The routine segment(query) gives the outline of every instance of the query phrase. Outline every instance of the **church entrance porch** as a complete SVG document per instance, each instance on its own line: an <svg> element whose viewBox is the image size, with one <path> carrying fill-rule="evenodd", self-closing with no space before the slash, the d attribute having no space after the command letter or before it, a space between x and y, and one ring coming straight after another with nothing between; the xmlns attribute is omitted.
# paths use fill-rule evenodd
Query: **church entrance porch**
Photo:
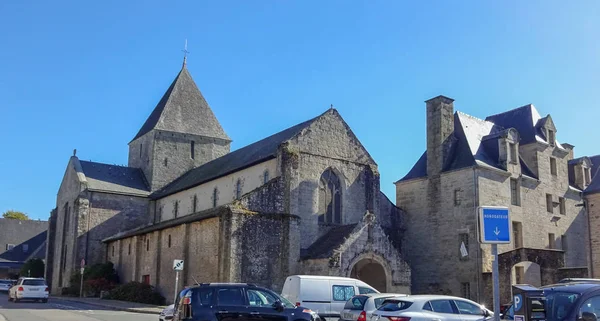
<svg viewBox="0 0 600 321"><path fill-rule="evenodd" d="M300 274L350 277L359 279L381 292L410 294L411 271L409 266L404 260L399 250L394 247L388 235L380 225L376 223L372 215L368 212L361 222L355 224L333 227L307 249L302 250L300 269Z"/></svg>
<svg viewBox="0 0 600 321"><path fill-rule="evenodd" d="M369 259L362 259L354 265L351 271L350 276L352 278L358 279L370 285L377 290L383 293L387 292L387 280L386 273L382 265L376 261Z"/></svg>

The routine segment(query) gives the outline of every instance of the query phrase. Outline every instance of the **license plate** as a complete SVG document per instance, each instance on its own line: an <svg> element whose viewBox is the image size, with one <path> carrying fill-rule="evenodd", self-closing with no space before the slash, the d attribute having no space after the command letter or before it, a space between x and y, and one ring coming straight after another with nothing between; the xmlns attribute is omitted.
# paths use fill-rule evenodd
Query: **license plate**
<svg viewBox="0 0 600 321"><path fill-rule="evenodd" d="M344 313L342 317L346 320L354 320L353 317L354 317L352 313Z"/></svg>
<svg viewBox="0 0 600 321"><path fill-rule="evenodd" d="M33 288L34 289L29 289L29 291L39 291L39 289Z"/></svg>

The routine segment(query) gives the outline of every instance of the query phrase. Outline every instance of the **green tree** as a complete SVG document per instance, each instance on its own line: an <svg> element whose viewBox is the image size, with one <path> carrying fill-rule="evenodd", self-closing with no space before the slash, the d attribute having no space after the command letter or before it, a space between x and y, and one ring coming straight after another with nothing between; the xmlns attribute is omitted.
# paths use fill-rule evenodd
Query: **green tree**
<svg viewBox="0 0 600 321"><path fill-rule="evenodd" d="M20 276L25 277L44 277L45 264L42 260L38 258L28 260L21 269L20 274Z"/></svg>
<svg viewBox="0 0 600 321"><path fill-rule="evenodd" d="M2 216L3 218L12 219L25 220L29 220L29 219L28 215L22 212L11 210L7 210L9 211L4 212Z"/></svg>

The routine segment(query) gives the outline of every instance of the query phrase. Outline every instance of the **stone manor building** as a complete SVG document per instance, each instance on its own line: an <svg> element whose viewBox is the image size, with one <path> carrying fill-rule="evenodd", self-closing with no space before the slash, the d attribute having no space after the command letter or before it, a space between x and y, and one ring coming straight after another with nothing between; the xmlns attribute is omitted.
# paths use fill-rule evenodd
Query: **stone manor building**
<svg viewBox="0 0 600 321"><path fill-rule="evenodd" d="M537 286L558 281L562 277L587 276L588 257L585 244L588 237L588 220L583 201L583 190L588 188L591 165L588 159L573 160L573 145L558 142L556 127L550 115L542 117L532 104L480 119L454 110L453 100L442 95L426 101L427 123L427 148L406 176L396 182L397 206L405 211L405 226L404 253L412 269L412 290L416 293L444 293L462 296L490 304L492 300L490 245L479 245L477 206L507 206L511 210L513 244L499 246L501 303L509 303L511 284L524 283Z"/></svg>
<svg viewBox="0 0 600 321"><path fill-rule="evenodd" d="M141 281L155 286L170 300L176 275L172 268L173 259L185 259L185 269L181 276L179 287L195 282L253 282L280 291L286 276L294 274L314 274L358 277L380 290L406 293L410 291L411 271L400 248L405 216L380 191L380 180L376 163L337 111L332 108L313 118L234 151L230 151L231 138L227 135L196 85L185 64L139 131L129 143L129 166L118 166L80 160L75 154L70 158L57 197L57 203L52 215L49 242L56 245L47 252L53 293L59 293L84 258L88 264L109 261L114 262L122 282Z"/></svg>

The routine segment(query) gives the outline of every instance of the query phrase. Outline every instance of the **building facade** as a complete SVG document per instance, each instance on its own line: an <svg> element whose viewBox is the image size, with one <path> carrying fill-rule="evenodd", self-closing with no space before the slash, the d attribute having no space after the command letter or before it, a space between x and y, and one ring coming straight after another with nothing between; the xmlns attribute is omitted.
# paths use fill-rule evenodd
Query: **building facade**
<svg viewBox="0 0 600 321"><path fill-rule="evenodd" d="M510 301L511 284L525 283L537 286L554 282L563 276L587 276L586 248L581 240L587 239L588 231L587 218L582 197L582 188L572 183L569 163L573 158L573 145L559 143L556 136L557 130L550 115L542 117L533 105L527 105L483 120L455 111L453 99L442 96L426 101L427 123L427 149L406 176L395 183L397 194L396 205L405 211L405 246L403 250L412 269L412 284L414 293L443 293L457 295L483 302L491 303L491 247L479 244L477 207L482 206L506 206L510 208L512 223L512 244L498 246L502 304Z"/></svg>
<svg viewBox="0 0 600 321"><path fill-rule="evenodd" d="M28 260L34 258L45 259L46 247L46 242L48 226L48 221L30 220L21 220L0 218L0 279L11 278L16 278L20 274L23 264Z"/></svg>
<svg viewBox="0 0 600 321"><path fill-rule="evenodd" d="M588 256L589 262L589 273L592 278L600 278L600 236L597 232L600 228L600 155L595 156L583 157L572 160L569 168L572 174L574 184L584 190L585 205L587 209L589 222L589 243L587 247L589 250Z"/></svg>
<svg viewBox="0 0 600 321"><path fill-rule="evenodd" d="M279 291L288 275L305 273L325 275L352 276L363 279L382 291L410 292L411 271L401 252L403 213L380 192L378 166L337 111L332 108L318 116L232 152L229 147L231 142L184 65L182 69L129 146L129 165L125 167L82 161L75 156L71 158L57 201L56 231L51 236L58 245L54 247L53 279L62 287L67 286L68 278L83 258L89 263L110 261L114 263L122 281L142 281L156 286L168 299L174 288L175 276L172 266L174 259L186 260L179 287L195 282L253 282Z"/></svg>

